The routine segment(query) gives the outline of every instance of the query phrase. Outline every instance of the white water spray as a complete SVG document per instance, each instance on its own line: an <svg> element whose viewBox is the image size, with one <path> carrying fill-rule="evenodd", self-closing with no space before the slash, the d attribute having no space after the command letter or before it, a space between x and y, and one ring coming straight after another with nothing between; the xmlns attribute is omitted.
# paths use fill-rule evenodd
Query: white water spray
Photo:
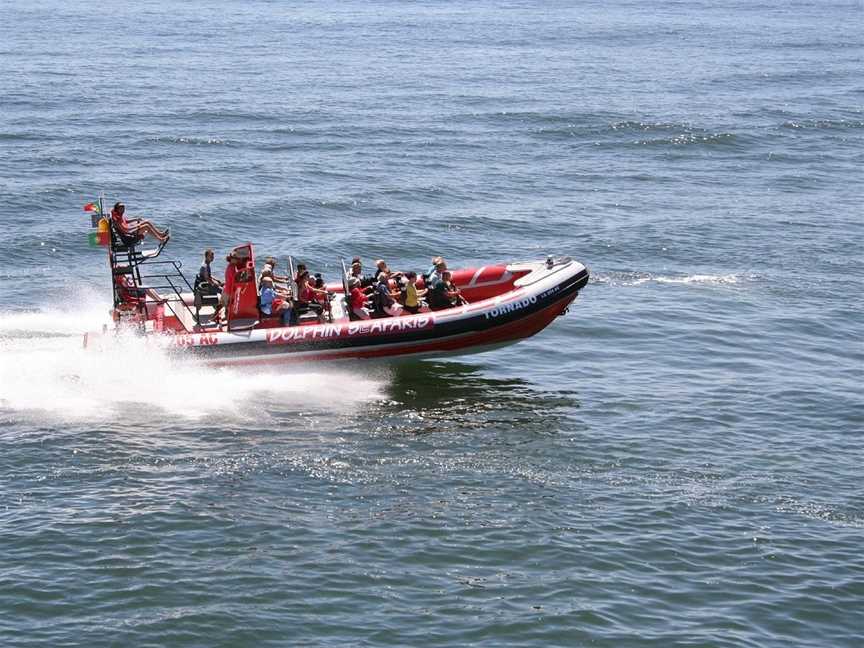
<svg viewBox="0 0 864 648"><path fill-rule="evenodd" d="M74 310L47 310L36 312L0 312L0 412L4 417L40 413L55 419L115 419L130 408L162 420L166 417L196 419L210 415L252 417L259 421L271 411L322 409L339 411L357 407L359 403L374 401L382 396L384 381L345 370L295 365L258 371L210 368L195 362L174 357L170 351L148 339L133 336L110 337L102 350L83 349L83 332L100 329L107 320L107 310L103 305L76 306Z"/></svg>

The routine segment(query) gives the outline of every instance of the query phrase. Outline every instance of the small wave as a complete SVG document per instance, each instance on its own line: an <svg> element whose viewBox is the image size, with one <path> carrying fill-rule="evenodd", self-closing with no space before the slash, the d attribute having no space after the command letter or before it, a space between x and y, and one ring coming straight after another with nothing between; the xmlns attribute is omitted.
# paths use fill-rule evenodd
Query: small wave
<svg viewBox="0 0 864 648"><path fill-rule="evenodd" d="M682 284L739 284L742 280L742 276L734 274L718 275L697 274L680 277L655 277L653 280L659 283Z"/></svg>
<svg viewBox="0 0 864 648"><path fill-rule="evenodd" d="M728 133L699 134L691 133L682 133L672 137L640 140L633 143L639 146L679 146L702 145L732 145L737 143L737 138L734 134Z"/></svg>
<svg viewBox="0 0 864 648"><path fill-rule="evenodd" d="M781 513L797 515L807 518L839 526L855 528L864 528L864 520L859 511L843 510L833 505L811 501L806 501L790 496L782 496L773 501L766 498L758 498L758 500L773 505L774 509Z"/></svg>
<svg viewBox="0 0 864 648"><path fill-rule="evenodd" d="M783 122L780 126L785 129L824 130L842 130L859 129L864 128L864 120L854 119L849 120L845 119L806 119L797 121L793 120Z"/></svg>
<svg viewBox="0 0 864 648"><path fill-rule="evenodd" d="M638 136L645 134L669 134L664 137L640 137L631 143L637 146L679 146L702 145L729 145L738 143L739 137L733 133L725 132L714 132L685 123L647 122L629 120L610 124L609 131L616 134L625 133L631 133Z"/></svg>
<svg viewBox="0 0 864 648"><path fill-rule="evenodd" d="M579 120L571 120L540 127L535 131L537 135L548 138L582 138L593 141L594 145L618 147L622 145L633 146L672 146L676 147L693 146L728 146L740 144L742 140L740 136L730 132L720 131L714 132L708 129L696 127L686 123L652 122L629 120L602 123ZM626 139L629 134L634 139ZM652 138L645 135L657 135Z"/></svg>
<svg viewBox="0 0 864 648"><path fill-rule="evenodd" d="M691 128L689 124L658 122L646 122L635 120L623 120L625 121L614 122L609 125L609 129L613 131L652 132L667 132Z"/></svg>
<svg viewBox="0 0 864 648"><path fill-rule="evenodd" d="M232 122L245 121L259 123L263 123L285 119L283 114L276 113L256 112L232 109L192 109L190 110L181 110L174 112L164 113L162 116L172 120L181 119L185 119L196 123L221 121Z"/></svg>
<svg viewBox="0 0 864 648"><path fill-rule="evenodd" d="M571 115L550 113L543 113L526 111L518 112L500 111L493 113L483 113L470 115L473 117L478 117L498 121L506 121L510 122L514 121L537 124L562 125L572 126L578 124L584 125L592 122L599 115L583 114L575 114Z"/></svg>
<svg viewBox="0 0 864 648"><path fill-rule="evenodd" d="M610 273L600 273L594 276L592 283L607 284L615 286L636 286L650 283L688 285L694 284L699 285L733 285L754 279L754 275L733 273L723 274L662 275L639 272L614 272Z"/></svg>
<svg viewBox="0 0 864 648"><path fill-rule="evenodd" d="M204 145L215 146L236 146L240 144L237 142L216 137L185 137L181 136L175 137L159 136L148 139L148 141L159 144L172 144L200 146Z"/></svg>
<svg viewBox="0 0 864 648"><path fill-rule="evenodd" d="M496 112L454 115L454 119L477 120L495 123L524 125L533 136L551 139L583 139L598 146L672 146L676 147L693 146L729 146L743 144L747 139L735 133L698 126L688 122L673 122L618 118L610 113L581 113ZM628 135L632 135L633 139L626 140Z"/></svg>
<svg viewBox="0 0 864 648"><path fill-rule="evenodd" d="M43 142L56 139L56 137L54 136L42 133L8 132L0 132L0 141L7 142L13 142L17 141L28 142Z"/></svg>

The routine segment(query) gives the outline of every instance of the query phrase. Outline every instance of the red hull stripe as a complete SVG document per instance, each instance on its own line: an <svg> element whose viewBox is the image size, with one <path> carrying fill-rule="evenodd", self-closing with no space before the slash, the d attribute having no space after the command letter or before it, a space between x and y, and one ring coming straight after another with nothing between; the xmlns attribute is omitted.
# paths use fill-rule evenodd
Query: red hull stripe
<svg viewBox="0 0 864 648"><path fill-rule="evenodd" d="M427 342L403 344L390 344L377 348L335 350L325 353L280 354L253 358L220 359L207 362L214 366L253 366L322 360L332 360L362 358L379 358L397 355L410 355L457 351L471 347L490 346L515 341L535 334L547 326L565 310L576 295L570 295L526 317L480 332L463 334Z"/></svg>

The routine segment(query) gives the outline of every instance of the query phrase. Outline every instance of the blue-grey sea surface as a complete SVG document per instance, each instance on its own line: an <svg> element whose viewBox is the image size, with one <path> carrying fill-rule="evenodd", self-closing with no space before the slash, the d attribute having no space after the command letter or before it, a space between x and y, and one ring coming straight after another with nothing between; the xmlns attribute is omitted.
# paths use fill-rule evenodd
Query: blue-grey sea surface
<svg viewBox="0 0 864 648"><path fill-rule="evenodd" d="M859 1L475 1L212 2L33 0L0 6L0 646L518 646L859 647L864 645L864 404L864 280L864 5ZM571 255L591 267L592 279L568 313L535 338L483 355L379 365L303 366L262 371L207 370L125 339L100 354L82 350L82 332L101 328L111 303L105 250L87 247L89 220L80 208L102 192L172 231L169 252L194 271L202 249L253 241L261 254L293 255L335 279L340 257L386 258L394 268L423 270L437 253L455 266Z"/></svg>

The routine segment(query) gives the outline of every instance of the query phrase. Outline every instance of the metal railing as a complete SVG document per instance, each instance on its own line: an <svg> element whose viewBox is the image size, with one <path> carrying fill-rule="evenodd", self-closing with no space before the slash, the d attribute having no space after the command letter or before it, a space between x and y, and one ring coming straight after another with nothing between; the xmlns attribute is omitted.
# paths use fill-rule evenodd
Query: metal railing
<svg viewBox="0 0 864 648"><path fill-rule="evenodd" d="M178 321L190 332L178 310L183 308L195 324L199 324L193 308L183 300L182 293L184 289L194 296L194 288L182 271L182 262L174 260L160 260L144 259L138 265L139 272L138 276L141 281L141 288L153 290L162 296L166 305ZM166 266L170 265L173 271L145 273L152 266ZM151 280L164 281L164 283L156 283Z"/></svg>

